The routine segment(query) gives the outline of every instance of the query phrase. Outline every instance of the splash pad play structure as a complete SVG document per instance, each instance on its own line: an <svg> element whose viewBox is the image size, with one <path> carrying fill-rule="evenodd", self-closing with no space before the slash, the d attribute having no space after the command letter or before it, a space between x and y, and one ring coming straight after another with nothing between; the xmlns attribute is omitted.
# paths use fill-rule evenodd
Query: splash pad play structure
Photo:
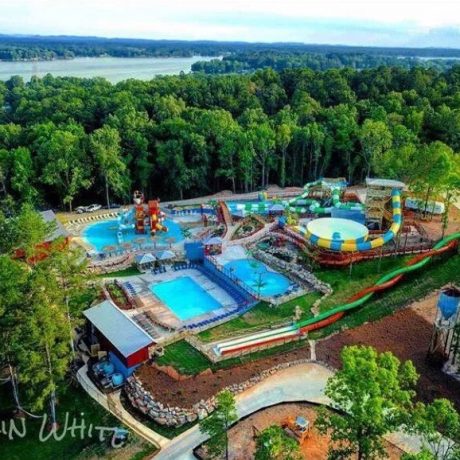
<svg viewBox="0 0 460 460"><path fill-rule="evenodd" d="M283 207L285 212L309 216L315 218L305 226L299 225L291 226L291 230L299 234L305 243L320 250L325 250L346 253L366 252L383 246L392 241L401 229L402 219L401 191L405 188L405 184L397 181L382 179L367 179L366 184L366 202L348 201L341 200L341 195L345 196L346 182L342 179L323 179L305 185L303 193L293 199L281 201L272 200L264 201L267 197L262 195L259 203L229 203L227 211L233 214L242 216L253 213L270 214L275 205ZM377 229L377 233L374 238L369 238L369 228ZM280 226L285 227L284 220Z"/></svg>
<svg viewBox="0 0 460 460"><path fill-rule="evenodd" d="M167 239L172 239L176 242L183 240L180 226L175 222L166 218L165 213L160 209L159 200L150 200L145 204L143 193L135 191L133 195L133 206L127 210L120 213L117 218L89 225L83 232L83 236L88 244L90 244L97 252L104 252L104 248L108 247L121 248L126 244L133 244L145 235L145 242L154 238L156 242L167 244Z"/></svg>

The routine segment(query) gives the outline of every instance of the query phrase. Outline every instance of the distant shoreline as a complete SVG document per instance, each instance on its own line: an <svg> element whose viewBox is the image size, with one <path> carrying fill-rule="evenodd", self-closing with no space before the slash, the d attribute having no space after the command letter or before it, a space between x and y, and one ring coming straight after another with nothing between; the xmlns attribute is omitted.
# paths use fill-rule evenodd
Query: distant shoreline
<svg viewBox="0 0 460 460"><path fill-rule="evenodd" d="M41 58L19 59L0 59L0 62L15 63L27 63L32 62L32 63L60 61L72 61L76 59L98 59L103 58L126 59L151 59L155 58L164 59L169 59L206 58L221 59L222 56L193 55L167 55L169 54L161 55L149 55L123 56L113 56L109 54L102 54L98 56L72 56L68 57L62 56L57 56L47 59Z"/></svg>

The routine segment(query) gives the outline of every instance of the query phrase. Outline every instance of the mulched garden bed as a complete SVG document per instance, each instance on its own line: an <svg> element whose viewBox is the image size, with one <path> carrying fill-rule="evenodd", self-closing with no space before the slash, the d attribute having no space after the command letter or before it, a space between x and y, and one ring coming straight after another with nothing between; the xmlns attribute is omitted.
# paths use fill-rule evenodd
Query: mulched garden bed
<svg viewBox="0 0 460 460"><path fill-rule="evenodd" d="M154 396L156 400L171 406L190 407L201 400L206 400L227 386L244 382L264 370L269 369L281 363L310 358L310 351L307 344L301 348L270 357L214 372L206 372L182 381L176 380L159 370L147 364L141 367L136 373L146 389Z"/></svg>
<svg viewBox="0 0 460 460"><path fill-rule="evenodd" d="M452 401L456 406L457 410L460 410L460 382L448 376L439 369L426 361L426 356L433 328L432 318L434 310L434 305L437 297L433 296L429 301L421 301L419 311L412 307L401 310L376 322L366 324L338 334L317 344L316 349L317 358L335 367L340 366L340 351L345 345L360 344L373 346L380 352L391 351L401 360L412 360L420 375L417 391L419 398L427 403L435 398L443 397Z"/></svg>

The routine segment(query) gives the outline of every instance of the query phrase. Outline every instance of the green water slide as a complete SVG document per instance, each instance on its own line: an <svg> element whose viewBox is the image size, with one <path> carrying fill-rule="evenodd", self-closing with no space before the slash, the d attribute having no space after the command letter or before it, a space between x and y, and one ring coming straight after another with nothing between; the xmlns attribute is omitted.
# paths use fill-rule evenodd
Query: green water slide
<svg viewBox="0 0 460 460"><path fill-rule="evenodd" d="M449 249L448 247L452 245L454 241L460 239L460 232L456 232L444 238L437 243L429 253L422 254L426 257L411 265L407 265L398 269L394 270L383 276L376 282L373 288L364 289L369 292L360 297L359 292L355 297L359 297L355 300L345 304L336 307L313 318L296 323L299 329L307 328L313 326L334 316L356 308L362 305L370 299L376 291L382 290L378 288L385 284L390 287L396 284L402 275L418 270L427 265L433 256L441 253Z"/></svg>

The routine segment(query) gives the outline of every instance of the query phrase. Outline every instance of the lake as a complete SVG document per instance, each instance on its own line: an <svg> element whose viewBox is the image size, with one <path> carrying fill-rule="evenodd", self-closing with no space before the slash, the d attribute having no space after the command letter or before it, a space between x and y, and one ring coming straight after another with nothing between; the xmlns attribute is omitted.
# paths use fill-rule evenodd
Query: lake
<svg viewBox="0 0 460 460"><path fill-rule="evenodd" d="M194 57L125 58L105 57L98 57L94 58L86 57L69 60L14 62L0 61L0 80L7 80L14 75L21 75L27 82L34 75L41 77L49 73L55 76L71 76L84 78L103 77L114 83L131 78L149 80L158 75L171 75L190 72L192 64L197 61L215 59L215 57L194 56Z"/></svg>

